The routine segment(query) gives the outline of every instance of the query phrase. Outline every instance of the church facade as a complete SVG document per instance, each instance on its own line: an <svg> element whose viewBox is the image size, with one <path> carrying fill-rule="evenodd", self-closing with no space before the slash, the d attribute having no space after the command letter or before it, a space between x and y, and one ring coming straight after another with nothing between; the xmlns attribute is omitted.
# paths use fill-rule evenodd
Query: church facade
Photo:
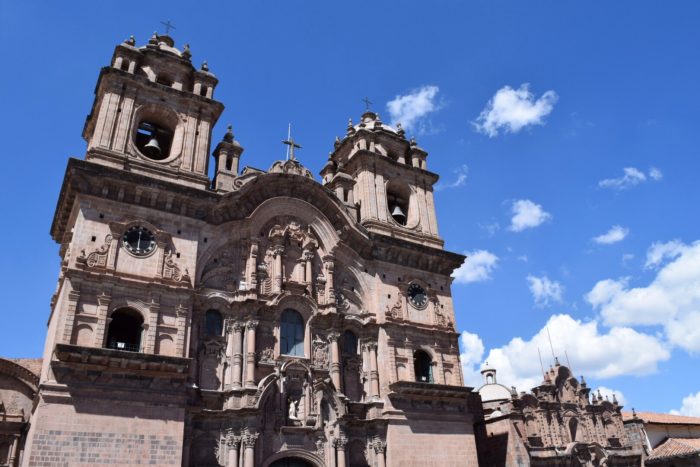
<svg viewBox="0 0 700 467"><path fill-rule="evenodd" d="M230 130L214 148L210 136L224 106L213 98L218 81L205 64L193 68L189 47L177 49L171 37L155 35L142 47L132 38L117 46L110 65L100 71L93 106L82 131L88 146L84 160L69 159L50 234L60 246L61 267L49 322L43 362L26 431L14 448L12 462L27 466L90 465L278 466L459 466L478 465L474 424L482 418L479 394L464 386L451 295L451 274L465 258L445 250L438 229L432 190L438 176L427 169L427 152L369 110L347 126L344 137L337 139L319 181L294 156L295 143L289 140L290 157L264 170L240 166L243 149ZM210 156L215 164L214 180L208 178Z"/></svg>

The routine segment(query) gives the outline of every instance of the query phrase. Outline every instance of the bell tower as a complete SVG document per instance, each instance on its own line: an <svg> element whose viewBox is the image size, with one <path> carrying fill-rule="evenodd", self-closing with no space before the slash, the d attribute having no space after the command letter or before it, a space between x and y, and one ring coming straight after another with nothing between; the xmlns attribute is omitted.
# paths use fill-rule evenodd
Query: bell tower
<svg viewBox="0 0 700 467"><path fill-rule="evenodd" d="M377 113L367 110L357 125L349 122L345 137L336 139L334 150L329 156L329 160L322 170L323 184L335 192L337 197L356 212L357 220L369 231L433 247L442 248L444 243L438 233L433 194L433 187L439 176L426 169L427 152L418 146L414 138L408 141L400 124L395 128L383 123Z"/></svg>
<svg viewBox="0 0 700 467"><path fill-rule="evenodd" d="M115 48L111 65L102 69L97 83L94 102L83 131L83 136L88 144L86 159L136 173L140 173L194 187L205 188L209 186L207 171L212 128L223 110L223 105L212 98L218 80L209 70L205 61L199 70L193 68L189 46L185 45L182 52L175 47L171 36L154 34L145 46L137 47L133 36Z"/></svg>

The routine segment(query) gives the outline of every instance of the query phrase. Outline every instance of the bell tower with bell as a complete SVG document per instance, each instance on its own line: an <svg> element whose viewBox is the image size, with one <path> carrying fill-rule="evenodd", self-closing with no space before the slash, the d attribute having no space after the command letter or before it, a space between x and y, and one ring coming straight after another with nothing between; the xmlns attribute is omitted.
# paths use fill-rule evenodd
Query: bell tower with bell
<svg viewBox="0 0 700 467"><path fill-rule="evenodd" d="M362 115L359 124L354 124L350 119L344 139L336 138L334 149L321 172L324 185L332 190L350 209L354 209L358 221L369 231L432 247L442 248L444 243L438 233L433 194L433 187L439 176L426 169L427 152L417 145L415 138L407 139L400 123L394 128L382 122L378 114L368 109Z"/></svg>
<svg viewBox="0 0 700 467"><path fill-rule="evenodd" d="M210 72L206 61L196 70L191 63L191 53L187 43L182 50L175 48L174 40L168 35L154 33L146 46L137 47L133 36L115 48L111 65L102 69L97 83L92 111L87 118L82 135L88 143L87 160L197 188L207 188L210 182L207 176L210 143L212 129L224 108L223 104L214 100L213 95L218 79Z"/></svg>

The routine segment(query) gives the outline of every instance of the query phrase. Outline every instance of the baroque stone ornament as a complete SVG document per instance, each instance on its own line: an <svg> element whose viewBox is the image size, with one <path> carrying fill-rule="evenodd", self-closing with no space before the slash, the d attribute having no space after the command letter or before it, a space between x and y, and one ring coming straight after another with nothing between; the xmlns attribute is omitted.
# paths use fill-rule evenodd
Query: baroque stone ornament
<svg viewBox="0 0 700 467"><path fill-rule="evenodd" d="M328 344L321 336L317 335L314 339L312 346L313 356L313 366L324 368L328 367L329 362L328 351Z"/></svg>
<svg viewBox="0 0 700 467"><path fill-rule="evenodd" d="M85 254L85 250L81 250L81 255L76 260L77 263L88 267L89 268L105 268L107 265L107 261L113 237L109 233L105 238L104 243L99 248L87 255Z"/></svg>
<svg viewBox="0 0 700 467"><path fill-rule="evenodd" d="M396 302L392 305L387 305L386 311L385 313L387 318L390 318L396 320L401 320L404 318L403 307L403 301L402 296L399 295Z"/></svg>

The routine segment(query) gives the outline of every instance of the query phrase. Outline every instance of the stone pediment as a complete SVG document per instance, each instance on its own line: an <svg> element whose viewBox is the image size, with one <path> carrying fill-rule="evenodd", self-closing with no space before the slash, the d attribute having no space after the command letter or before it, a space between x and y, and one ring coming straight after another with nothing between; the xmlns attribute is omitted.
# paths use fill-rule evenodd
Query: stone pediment
<svg viewBox="0 0 700 467"><path fill-rule="evenodd" d="M313 174L306 168L296 159L291 159L284 161L276 161L270 168L268 172L271 173L282 173L303 176L314 180Z"/></svg>

